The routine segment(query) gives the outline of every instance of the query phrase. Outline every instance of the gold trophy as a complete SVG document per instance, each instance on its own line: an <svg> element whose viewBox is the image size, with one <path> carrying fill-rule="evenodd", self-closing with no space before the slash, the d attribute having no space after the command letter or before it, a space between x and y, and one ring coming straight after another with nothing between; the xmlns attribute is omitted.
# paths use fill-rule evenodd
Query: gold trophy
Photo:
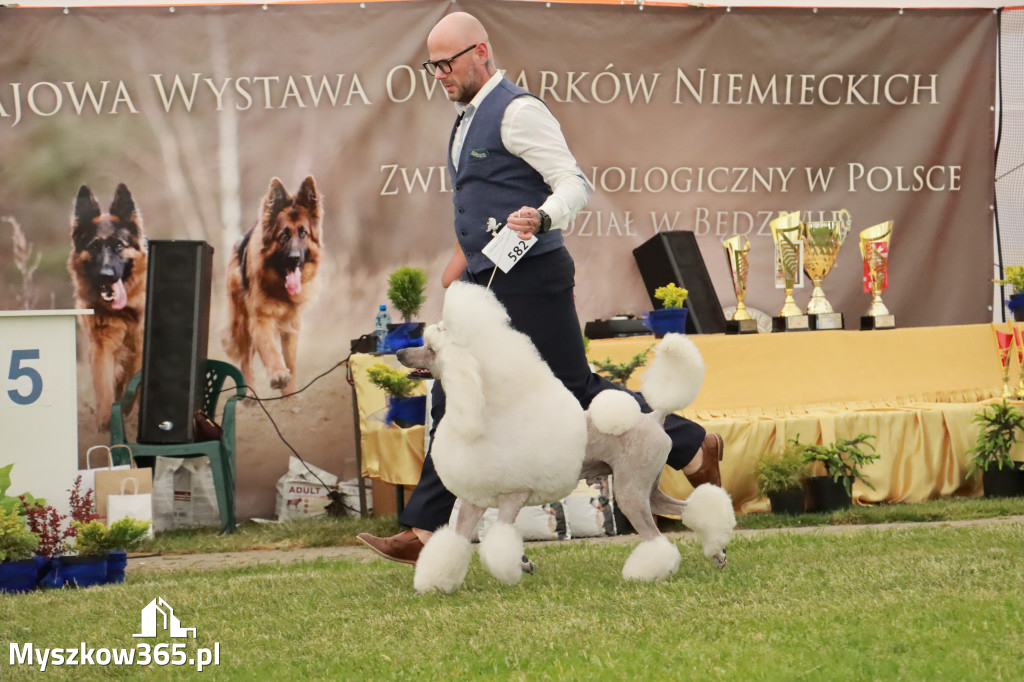
<svg viewBox="0 0 1024 682"><path fill-rule="evenodd" d="M802 280L798 281L802 273L801 264L802 249L800 211L780 213L779 217L771 221L770 225L775 248L776 287L785 289L786 299L778 316L773 317L773 331L794 331L810 329L809 317L803 313L793 298L793 291L798 284L802 286Z"/></svg>
<svg viewBox="0 0 1024 682"><path fill-rule="evenodd" d="M722 241L732 278L735 294L737 298L737 307L731 319L726 322L726 334L735 334L756 333L758 329L757 322L750 315L745 306L745 299L749 266L748 258L750 249L750 242L747 237L738 235Z"/></svg>
<svg viewBox="0 0 1024 682"><path fill-rule="evenodd" d="M872 301L865 316L861 317L861 330L882 329L890 329L895 327L894 315L890 313L882 301L881 295L888 287L888 271L889 249L894 221L890 220L860 231L860 249L864 265L863 276L864 292L872 294Z"/></svg>
<svg viewBox="0 0 1024 682"><path fill-rule="evenodd" d="M844 329L843 313L836 313L824 294L820 284L834 265L841 247L850 230L852 222L849 210L841 209L834 220L805 222L801 224L801 236L804 248L804 271L812 281L814 288L806 310L811 317L812 327L819 330L832 329Z"/></svg>
<svg viewBox="0 0 1024 682"><path fill-rule="evenodd" d="M996 347L997 354L1003 375L1003 388L1001 396L1004 399L1010 399L1012 395L1009 385L1010 364L1012 357L1012 350L1014 342L1014 333L1011 331L1004 332L998 329L995 323L991 323L991 327Z"/></svg>

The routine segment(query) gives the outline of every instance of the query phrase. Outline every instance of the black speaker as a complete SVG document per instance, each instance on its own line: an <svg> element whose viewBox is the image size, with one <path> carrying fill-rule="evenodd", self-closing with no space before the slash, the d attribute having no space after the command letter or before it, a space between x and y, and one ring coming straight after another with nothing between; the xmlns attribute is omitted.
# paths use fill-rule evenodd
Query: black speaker
<svg viewBox="0 0 1024 682"><path fill-rule="evenodd" d="M149 240L145 323L139 416L138 442L156 444L186 443L194 441L194 411L203 408L209 323L213 247L203 241Z"/></svg>
<svg viewBox="0 0 1024 682"><path fill-rule="evenodd" d="M668 231L659 233L632 251L654 309L662 308L661 303L654 295L655 290L671 282L689 291L685 305L688 310L686 333L724 333L726 326L725 316L709 276L693 232L687 231Z"/></svg>

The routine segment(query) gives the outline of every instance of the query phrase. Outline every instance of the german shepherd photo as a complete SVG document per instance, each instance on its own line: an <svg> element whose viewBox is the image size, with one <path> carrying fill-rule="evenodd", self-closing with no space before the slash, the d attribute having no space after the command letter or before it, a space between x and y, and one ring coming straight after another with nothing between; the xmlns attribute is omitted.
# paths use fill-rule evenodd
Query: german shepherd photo
<svg viewBox="0 0 1024 682"><path fill-rule="evenodd" d="M302 308L312 297L322 249L322 200L312 176L307 176L294 197L289 195L278 178L272 179L257 222L235 245L227 270L227 288L230 306L229 327L223 341L226 352L240 366L248 386L253 386L252 359L257 352L273 387L286 395L296 390L296 360Z"/></svg>
<svg viewBox="0 0 1024 682"><path fill-rule="evenodd" d="M142 218L127 187L119 183L108 213L103 213L98 202L88 187L82 184L76 199L71 224L72 249L66 266L71 277L76 309L93 309L94 314L78 316L78 320L86 339L96 405L95 411L98 428L102 431L109 429L111 404L121 396L132 375L141 369L142 360L144 313L146 296L147 242L143 232Z"/></svg>

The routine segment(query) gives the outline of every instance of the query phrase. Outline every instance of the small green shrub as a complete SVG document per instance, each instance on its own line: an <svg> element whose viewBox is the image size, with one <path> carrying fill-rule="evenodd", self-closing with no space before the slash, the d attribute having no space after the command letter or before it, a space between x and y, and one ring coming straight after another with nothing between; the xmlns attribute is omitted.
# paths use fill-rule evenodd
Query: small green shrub
<svg viewBox="0 0 1024 682"><path fill-rule="evenodd" d="M1005 267L1004 271L1005 278L993 281L998 284L1011 286L1014 293L1024 293L1024 266L1020 265L1013 265Z"/></svg>
<svg viewBox="0 0 1024 682"><path fill-rule="evenodd" d="M420 385L421 381L410 379L406 373L400 370L393 368L382 362L378 362L367 369L367 374L371 383L381 388L395 398L407 398Z"/></svg>
<svg viewBox="0 0 1024 682"><path fill-rule="evenodd" d="M73 525L77 531L77 538L74 548L78 554L83 556L102 555L114 550L130 551L136 548L144 539L150 526L150 522L127 517L114 522L108 526L97 519L86 523L75 521Z"/></svg>
<svg viewBox="0 0 1024 682"><path fill-rule="evenodd" d="M1024 415L1005 400L983 409L974 415L972 421L982 425L974 447L966 452L971 456L967 476L970 477L979 472L985 472L994 465L1001 470L1004 466L1011 467L1015 464L1011 457L1011 452L1017 442L1016 432L1024 428Z"/></svg>
<svg viewBox="0 0 1024 682"><path fill-rule="evenodd" d="M389 275L387 296L395 308L401 312L406 323L418 313L426 299L424 295L427 280L425 272L421 269L404 266L397 269Z"/></svg>
<svg viewBox="0 0 1024 682"><path fill-rule="evenodd" d="M625 386L628 380L634 371L646 364L647 357L654 344L651 345L634 355L629 361L622 363L617 363L612 360L610 356L605 358L605 360L596 360L592 361L596 372L605 376L612 382Z"/></svg>
<svg viewBox="0 0 1024 682"><path fill-rule="evenodd" d="M656 288L654 296L662 302L664 308L682 308L688 295L688 289L678 287L675 283L670 283L665 286Z"/></svg>
<svg viewBox="0 0 1024 682"><path fill-rule="evenodd" d="M765 496L769 494L802 489L803 483L807 476L807 463L804 458L804 451L807 445L800 442L798 437L788 440L785 448L780 452L764 452L759 458L752 472L756 482L760 495Z"/></svg>
<svg viewBox="0 0 1024 682"><path fill-rule="evenodd" d="M842 481L848 495L852 493L852 480L856 478L873 490L875 489L859 469L864 466L878 459L880 455L874 453L874 446L869 441L876 436L862 433L853 439L838 439L829 445L805 445L803 455L806 463L821 462L824 466L828 475L836 481ZM872 452L866 452L861 448L868 448Z"/></svg>
<svg viewBox="0 0 1024 682"><path fill-rule="evenodd" d="M32 557L39 542L38 537L27 528L24 518L15 510L0 509L0 563L28 559Z"/></svg>

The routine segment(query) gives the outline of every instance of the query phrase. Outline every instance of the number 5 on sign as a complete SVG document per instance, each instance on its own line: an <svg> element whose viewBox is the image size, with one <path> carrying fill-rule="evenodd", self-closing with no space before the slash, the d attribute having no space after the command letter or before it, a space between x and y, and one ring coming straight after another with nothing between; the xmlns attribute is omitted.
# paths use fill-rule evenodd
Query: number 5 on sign
<svg viewBox="0 0 1024 682"><path fill-rule="evenodd" d="M17 387L8 390L7 394L11 401L18 405L30 405L39 399L43 389L43 378L32 362L40 359L39 348L33 349L14 349L10 351L10 367L7 379ZM18 381L27 378L27 386L25 381Z"/></svg>
<svg viewBox="0 0 1024 682"><path fill-rule="evenodd" d="M501 231L480 251L505 273L509 272L538 240L534 235L527 240L521 239L516 231L506 228Z"/></svg>

